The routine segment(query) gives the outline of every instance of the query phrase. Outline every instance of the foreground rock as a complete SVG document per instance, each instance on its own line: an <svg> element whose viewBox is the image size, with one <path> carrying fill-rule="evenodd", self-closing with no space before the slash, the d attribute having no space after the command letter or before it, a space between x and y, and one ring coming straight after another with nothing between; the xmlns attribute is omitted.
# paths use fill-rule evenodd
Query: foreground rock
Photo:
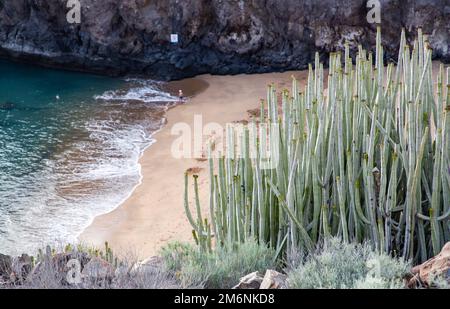
<svg viewBox="0 0 450 309"><path fill-rule="evenodd" d="M422 285L426 287L432 287L433 283L432 281L436 278L440 278L447 281L450 285L450 242L445 245L440 254L421 265L418 266L412 269L412 272L415 276L409 282L408 286L413 287L418 285Z"/></svg>
<svg viewBox="0 0 450 309"><path fill-rule="evenodd" d="M12 265L13 261L12 257L6 255L0 254L0 284L3 282L9 281L9 278L12 272Z"/></svg>
<svg viewBox="0 0 450 309"><path fill-rule="evenodd" d="M258 272L254 272L240 279L240 280L239 284L232 288L235 289L259 289L264 279L264 277Z"/></svg>
<svg viewBox="0 0 450 309"><path fill-rule="evenodd" d="M258 272L254 272L240 279L239 284L232 288L234 289L287 289L287 276L276 271L272 270L267 270L264 277Z"/></svg>
<svg viewBox="0 0 450 309"><path fill-rule="evenodd" d="M113 265L102 259L94 257L86 264L82 271L81 276L82 279L89 281L92 283L111 283L115 276L115 269Z"/></svg>
<svg viewBox="0 0 450 309"><path fill-rule="evenodd" d="M28 276L31 272L33 268L33 258L25 254L19 257L13 257L1 254L0 255L0 285L9 284L20 284L26 280Z"/></svg>
<svg viewBox="0 0 450 309"><path fill-rule="evenodd" d="M286 289L287 287L286 280L287 282L287 276L276 271L272 270L268 270L266 273L262 283L260 287L260 289Z"/></svg>
<svg viewBox="0 0 450 309"><path fill-rule="evenodd" d="M316 49L323 55L331 51L342 49L345 41L349 41L352 51L360 44L366 47L374 46L376 25L367 22L367 0L268 0L262 1L224 0L81 0L81 24L68 24L66 17L68 0L41 1L31 0L0 1L0 55L55 66L111 74L137 73L160 79L177 79L204 73L224 74L255 73L305 68L313 59ZM424 32L432 35L429 39L436 57L445 61L450 61L450 1L410 0L381 0L381 22L387 59L396 58L401 27L407 28L409 38L415 37L417 27L424 26ZM179 34L179 44L172 44L170 40L171 34Z"/></svg>
<svg viewBox="0 0 450 309"><path fill-rule="evenodd" d="M33 259L29 255L23 254L23 255L17 258L13 259L12 267L12 271L10 277L10 281L14 283L17 282L22 282L26 280L28 276L31 272L33 268Z"/></svg>
<svg viewBox="0 0 450 309"><path fill-rule="evenodd" d="M79 252L61 253L53 255L49 252L48 252L42 259L42 261L38 262L33 269L28 277L27 281L30 283L38 283L44 285L51 284L49 283L65 286L72 284L67 281L69 271L74 270L73 265L70 265L69 261L77 261L80 267L79 271L82 271L92 258L88 254Z"/></svg>
<svg viewBox="0 0 450 309"><path fill-rule="evenodd" d="M91 253L75 251L55 253L47 246L45 253L40 252L36 260L28 255L23 255L19 257L12 257L0 254L0 288L42 288L46 289L75 288L99 288L174 289L180 287L174 275L166 270L163 259L159 257L153 257L137 263L131 261L112 259L112 252L109 259L101 258Z"/></svg>
<svg viewBox="0 0 450 309"><path fill-rule="evenodd" d="M136 275L136 274L144 272L149 273L156 273L160 271L164 268L164 260L160 257L155 256L134 264L130 272L131 275Z"/></svg>

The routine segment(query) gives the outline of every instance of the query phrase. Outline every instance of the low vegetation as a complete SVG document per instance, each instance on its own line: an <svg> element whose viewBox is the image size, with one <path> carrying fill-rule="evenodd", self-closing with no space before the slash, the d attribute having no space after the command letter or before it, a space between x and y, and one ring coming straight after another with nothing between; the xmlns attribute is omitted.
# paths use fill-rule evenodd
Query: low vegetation
<svg viewBox="0 0 450 309"><path fill-rule="evenodd" d="M295 289L395 289L400 289L405 288L404 278L409 274L410 266L401 260L395 259L382 253L374 252L368 244L348 244L344 243L338 239L329 239L312 254L308 255L304 260L298 261L298 256L295 260L295 265L288 270L288 287Z"/></svg>
<svg viewBox="0 0 450 309"><path fill-rule="evenodd" d="M171 272L168 271L158 259L146 263L138 262L136 257L132 254L118 258L106 242L104 249L99 249L80 245L76 246L68 245L64 248L57 249L48 247L44 250L40 250L36 257L23 256L15 259L11 259L11 263L0 263L0 288L31 289L171 289L182 288Z"/></svg>
<svg viewBox="0 0 450 309"><path fill-rule="evenodd" d="M274 269L287 274L288 278L287 287L293 289L348 289L352 288L363 289L401 289L406 287L405 280L410 274L410 265L400 259L396 259L382 253L375 252L369 244L347 244L336 238L330 238L316 248L312 254L302 255L297 252L291 252L287 262L282 264L275 262L275 251L251 241L238 245L234 248L219 248L213 252L203 252L190 245L177 243L170 244L162 250L162 254L166 269L176 277L180 285L185 288L213 288L226 289L235 286L241 278L250 273L257 271L263 274L269 269Z"/></svg>
<svg viewBox="0 0 450 309"><path fill-rule="evenodd" d="M211 288L231 288L238 283L240 278L252 272L259 271L263 273L268 269L276 269L277 267L274 250L253 241L249 241L230 247L221 247L211 252L207 251L200 251L190 245L177 243L169 245L162 250L162 256L168 270L175 274L182 286L186 288L198 287Z"/></svg>
<svg viewBox="0 0 450 309"><path fill-rule="evenodd" d="M277 259L276 251L266 246L250 240L244 243L238 243L232 247L219 247L211 252L201 250L196 246L185 243L170 243L161 250L160 256L141 262L134 258L118 258L107 245L106 251L90 249L80 246L75 247L69 246L62 252L48 249L35 259L21 257L12 266L11 271L5 273L0 262L0 288L33 289L167 289L202 289L206 288L229 289L239 284L240 279L254 273L265 274L267 270L275 270L282 274L284 287L292 289L400 289L415 287L449 288L448 280L439 276L430 278L426 286L419 283L411 286L410 281L413 277L410 263L406 263L400 258L394 258L383 253L373 250L370 244L347 243L338 238L328 238L307 255L299 251L291 251L284 260ZM80 272L80 282L71 282L70 278L73 270ZM69 264L74 259L80 263L79 271ZM14 274L7 279L4 274ZM103 253L108 252L109 258Z"/></svg>

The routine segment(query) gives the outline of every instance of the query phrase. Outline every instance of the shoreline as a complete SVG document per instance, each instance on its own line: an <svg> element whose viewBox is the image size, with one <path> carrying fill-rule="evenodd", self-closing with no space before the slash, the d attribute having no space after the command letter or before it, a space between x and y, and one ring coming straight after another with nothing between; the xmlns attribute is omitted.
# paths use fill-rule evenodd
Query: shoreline
<svg viewBox="0 0 450 309"><path fill-rule="evenodd" d="M141 161L147 150L153 146L157 141L155 137L160 131L164 129L167 124L167 115L169 111L175 108L182 103L177 102L172 105L169 104L166 108L165 115L161 119L161 123L160 128L156 130L149 135L149 143L143 148L139 154L139 158L137 163L139 171L139 180L124 198L119 202L109 211L105 213L96 215L91 218L82 228L81 231L76 234L75 239L79 240L79 239L83 238L83 235L88 228L95 222L96 218L107 215L114 211L125 203L129 199L130 199L138 187L142 185L144 177L142 170L142 166ZM192 97L194 96L208 87L208 85L200 83L188 83L181 81L173 81L164 86L161 90L166 92L176 97L178 93L178 89L177 86L189 86L189 89L187 89L187 97ZM105 244L99 244L96 246L101 246Z"/></svg>
<svg viewBox="0 0 450 309"><path fill-rule="evenodd" d="M186 218L183 207L184 189L183 175L189 169L198 169L200 201L204 212L208 214L209 204L209 182L208 162L195 159L174 159L171 154L171 145L179 136L170 135L173 125L177 123L186 123L193 127L194 115L203 115L203 124L214 122L221 125L249 119L248 111L259 107L259 100L266 97L266 86L274 82L279 90L290 87L292 74L301 82L307 77L307 71L289 71L291 72L248 75L222 76L203 75L193 78L169 83L167 89L174 94L181 88L186 96L190 98L186 104L177 105L167 110L165 125L151 137L155 141L145 149L141 155L139 162L141 176L140 181L121 204L109 213L95 217L91 224L76 238L84 244L102 247L106 241L117 252L122 255L132 255L142 259L156 255L163 245L173 241L192 242L191 227Z"/></svg>

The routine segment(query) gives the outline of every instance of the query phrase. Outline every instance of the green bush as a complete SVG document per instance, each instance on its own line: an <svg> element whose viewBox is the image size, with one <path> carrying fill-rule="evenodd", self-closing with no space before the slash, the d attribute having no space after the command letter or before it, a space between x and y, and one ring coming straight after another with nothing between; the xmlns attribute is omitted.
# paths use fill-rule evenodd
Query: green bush
<svg viewBox="0 0 450 309"><path fill-rule="evenodd" d="M404 288L403 277L408 273L409 267L406 263L383 254L375 253L368 244L347 244L335 238L326 241L322 247L318 249L316 253L310 255L304 261L297 263L297 266L288 271L288 284L290 288L299 289L315 289L319 288L330 289L375 289Z"/></svg>
<svg viewBox="0 0 450 309"><path fill-rule="evenodd" d="M160 254L164 261L166 267L168 271L175 272L179 271L186 260L193 256L195 253L195 249L191 245L183 243L177 242L173 242L175 243L170 243L162 248Z"/></svg>
<svg viewBox="0 0 450 309"><path fill-rule="evenodd" d="M183 244L171 244L162 250L162 255L168 269L176 273L177 278L185 288L199 287L212 288L230 288L237 284L240 278L252 272L258 271L264 272L268 269L272 269L277 267L275 260L275 252L267 247L260 245L253 241L250 241L245 243L236 245L232 248L228 246L219 248L212 252L207 252L196 250L189 245Z"/></svg>

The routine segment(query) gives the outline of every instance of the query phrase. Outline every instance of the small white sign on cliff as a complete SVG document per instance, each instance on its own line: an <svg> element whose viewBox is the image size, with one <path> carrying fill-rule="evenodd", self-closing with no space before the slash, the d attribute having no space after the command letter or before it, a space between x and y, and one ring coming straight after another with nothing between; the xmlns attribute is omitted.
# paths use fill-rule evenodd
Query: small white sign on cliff
<svg viewBox="0 0 450 309"><path fill-rule="evenodd" d="M179 42L179 38L178 34L171 34L170 36L170 40L172 44L178 44Z"/></svg>
<svg viewBox="0 0 450 309"><path fill-rule="evenodd" d="M69 10L66 15L67 22L70 24L80 24L81 22L81 4L79 0L68 0L66 5Z"/></svg>

